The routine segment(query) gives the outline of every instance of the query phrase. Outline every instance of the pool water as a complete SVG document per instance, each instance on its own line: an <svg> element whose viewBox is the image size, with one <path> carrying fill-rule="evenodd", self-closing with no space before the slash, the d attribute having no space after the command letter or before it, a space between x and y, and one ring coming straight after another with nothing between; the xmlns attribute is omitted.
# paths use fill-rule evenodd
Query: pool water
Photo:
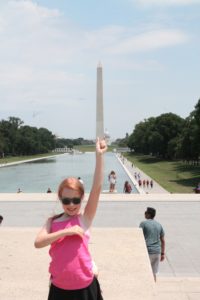
<svg viewBox="0 0 200 300"><path fill-rule="evenodd" d="M56 192L59 184L65 177L79 177L83 180L86 192L89 192L92 185L93 176L95 165L95 153L93 152L73 155L65 154L42 160L11 166L0 168L0 193L9 193L16 192L20 188L23 192L32 193L41 193L46 192L49 187L54 192ZM125 180L131 181L130 179L118 161L114 153L109 152L105 154L105 165L103 191L109 191L108 173L112 170L116 171L117 179L116 189L118 193L122 193ZM137 190L133 188L132 193L137 193Z"/></svg>

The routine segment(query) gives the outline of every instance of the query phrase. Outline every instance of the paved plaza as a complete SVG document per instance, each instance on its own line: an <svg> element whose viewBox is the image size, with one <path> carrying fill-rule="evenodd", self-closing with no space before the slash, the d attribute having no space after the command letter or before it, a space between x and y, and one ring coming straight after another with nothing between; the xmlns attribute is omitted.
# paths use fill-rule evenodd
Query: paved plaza
<svg viewBox="0 0 200 300"><path fill-rule="evenodd" d="M132 263L135 258L131 256L138 253L142 253L138 248L133 230L138 228L140 221L144 218L143 213L147 206L154 206L157 210L157 220L162 223L166 233L166 259L161 265L158 281L155 287L155 294L152 299L150 292L143 297L142 291L139 282L135 285L131 284L126 285L127 290L137 294L134 299L141 300L145 299L166 300L195 300L200 299L200 259L199 255L200 243L199 226L200 202L198 198L194 198L194 195L188 196L188 201L177 200L173 201L176 195L166 195L172 198L167 201L165 195L165 200L158 200L158 197L162 198L162 195L132 195L133 200L126 200L126 195L121 194L121 200L108 200L113 195L103 195L104 200L100 200L98 211L95 219L92 237L94 233L99 243L90 245L94 248L94 256L97 255L97 261L100 268L102 277L101 281L105 290L105 299L114 300L118 300L124 287L120 284L117 289L119 297L113 291L115 291L115 282L119 281L124 283L130 282L130 273L134 277L131 271L127 273L123 271L124 269L119 268L119 263L126 256L125 267L130 260ZM34 201L4 201L0 200L1 212L5 218L1 229L2 231L1 248L8 252L4 271L8 277L11 268L10 263L16 260L14 256L18 255L20 261L24 255L24 249L21 249L21 238L28 235L26 242L26 251L30 252L31 259L38 260L33 264L27 263L28 267L25 272L28 281L26 290L19 280L13 282L10 286L13 287L14 282L18 282L17 290L18 298L7 297L2 299L11 300L19 299L23 300L28 299L24 296L31 291L30 299L35 299L35 295L38 295L37 300L44 299L48 292L47 281L48 249L43 249L42 251L34 252L33 241L38 229L43 223L45 218L49 217L54 211L60 211L60 207L56 200ZM154 290L152 281L149 277L148 283L143 281L143 284L148 286L148 292L152 285L152 294ZM38 284L37 273L41 271L44 276L42 282ZM11 294L4 281L3 288L0 293ZM127 293L126 300L132 300L131 294ZM37 271L31 280L30 274L33 270ZM109 280L110 276L116 279L109 284ZM39 289L33 289L32 281ZM135 265L131 263L128 267L135 268ZM138 274L142 275L142 267ZM21 265L17 264L17 268L20 269ZM105 257L105 252L109 254ZM114 197L120 197L119 194ZM145 265L148 266L147 260ZM48 197L45 193L44 197ZM26 232L30 231L30 235ZM12 252L14 248L16 252ZM112 257L112 264L110 258Z"/></svg>
<svg viewBox="0 0 200 300"><path fill-rule="evenodd" d="M123 282L127 292L125 300L132 300L131 292L135 293L134 299L141 300L145 299L166 300L195 300L200 299L200 258L199 254L200 244L199 224L200 208L200 194L171 194L164 190L155 181L153 189L146 189L140 190L140 194L125 194L109 193L101 194L98 210L94 223L93 233L97 242L91 244L99 265L102 270L102 280L105 299L114 300L122 299L123 284L118 285L116 290L115 282ZM40 264L48 265L48 258L47 249L41 252L34 252L32 243L37 230L42 226L45 219L54 214L62 211L56 194L7 194L0 194L0 213L5 217L1 228L2 234L1 246L8 252L8 256L4 271L8 279L4 283L2 291L3 299L10 300L18 299L25 300L27 293L32 292L28 299L35 299L35 295L39 295L37 300L45 299L48 291L46 269L41 270L44 274L43 281L39 283L36 272L32 281L30 272L40 271ZM137 235L138 226L144 218L144 212L147 206L151 206L157 209L156 219L163 225L166 235L166 260L160 264L160 272L156 286L153 284L148 260L145 260L144 251L137 244L137 240L141 242L141 235ZM20 244L20 238L27 236L26 246L32 257L39 260L32 266L27 263L30 269L24 271L28 278L26 290L21 281L17 280L18 285L15 289L19 296L14 298L5 284L9 281L10 263L16 261L15 256L23 257L23 251L17 248ZM126 171L133 179L132 183L137 185L133 176L137 169L124 159L122 163ZM133 262L136 256L142 258L139 272ZM128 273L124 272L124 268L119 268L119 264L126 256L125 268L131 268ZM138 279L134 282L130 281L131 270L135 270L133 277ZM142 282L143 274L150 276L148 280ZM147 175L140 171L141 177L150 179ZM33 282L40 288L33 290ZM116 278L109 284L109 277ZM12 254L13 248L18 249L16 253ZM141 289L140 284L144 285L147 289ZM121 245L118 249L116 242ZM107 250L108 255L104 256ZM20 269L21 265L16 265Z"/></svg>
<svg viewBox="0 0 200 300"><path fill-rule="evenodd" d="M147 206L152 206L156 208L157 212L157 220L162 223L166 233L166 241L167 245L166 254L166 261L161 264L160 276L200 276L200 258L199 254L200 244L199 223L200 209L200 201L176 201L160 201L156 200L143 201L141 196L141 201L128 201L124 200L118 201L101 200L99 206L97 214L94 223L94 227L103 228L131 228L138 227L140 222L144 219L144 212ZM23 201L0 201L1 213L4 217L3 227L42 227L43 221L55 212L61 211L59 205L56 201L31 201L27 202ZM124 195L121 195L122 199Z"/></svg>

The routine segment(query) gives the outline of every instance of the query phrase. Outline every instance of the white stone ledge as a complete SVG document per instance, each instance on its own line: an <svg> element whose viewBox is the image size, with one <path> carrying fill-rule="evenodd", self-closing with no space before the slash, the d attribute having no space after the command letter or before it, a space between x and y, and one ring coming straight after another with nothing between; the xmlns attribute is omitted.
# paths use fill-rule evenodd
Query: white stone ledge
<svg viewBox="0 0 200 300"><path fill-rule="evenodd" d="M131 201L129 202L138 201L156 201L160 202L167 201L185 201L190 201L199 202L200 200L200 194L145 194L137 194L109 193L103 194L103 192L100 196L100 201ZM58 197L56 193L4 193L0 193L0 201L54 201L58 200ZM88 192L85 195L85 200L87 200L88 196Z"/></svg>

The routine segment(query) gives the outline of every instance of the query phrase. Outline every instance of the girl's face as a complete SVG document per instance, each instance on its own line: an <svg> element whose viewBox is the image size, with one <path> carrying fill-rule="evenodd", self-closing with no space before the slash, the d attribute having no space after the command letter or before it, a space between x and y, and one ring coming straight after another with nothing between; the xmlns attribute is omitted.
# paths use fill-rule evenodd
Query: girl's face
<svg viewBox="0 0 200 300"><path fill-rule="evenodd" d="M82 198L79 192L71 189L65 188L64 188L62 192L62 196L60 201L61 201L63 209L66 214L70 216L73 216L78 214L80 210ZM77 204L78 200L79 199L80 199L80 203ZM62 200L63 198L63 202Z"/></svg>

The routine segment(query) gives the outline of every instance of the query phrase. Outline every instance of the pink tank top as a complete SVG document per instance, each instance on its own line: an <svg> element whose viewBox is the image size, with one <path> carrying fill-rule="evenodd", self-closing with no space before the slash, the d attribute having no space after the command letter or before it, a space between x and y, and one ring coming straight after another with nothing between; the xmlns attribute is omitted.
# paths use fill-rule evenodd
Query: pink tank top
<svg viewBox="0 0 200 300"><path fill-rule="evenodd" d="M94 276L92 270L92 263L91 256L88 249L89 237L90 239L89 232L87 230L82 238L77 235L67 236L63 237L52 243L50 248L49 253L52 259L49 267L49 271L51 275L51 282L59 288L67 290L75 290L79 289L84 288L90 285L92 281ZM78 225L82 227L80 221L79 216L74 216L68 220L60 221L56 221L52 222L51 228L51 232L53 232L76 225Z"/></svg>

